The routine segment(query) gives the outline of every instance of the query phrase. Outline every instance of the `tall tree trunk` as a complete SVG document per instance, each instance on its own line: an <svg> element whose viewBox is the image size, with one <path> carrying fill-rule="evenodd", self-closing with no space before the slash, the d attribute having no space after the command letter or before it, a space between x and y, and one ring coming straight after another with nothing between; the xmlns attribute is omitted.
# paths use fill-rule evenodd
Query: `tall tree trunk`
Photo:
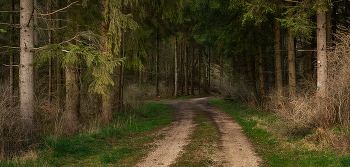
<svg viewBox="0 0 350 167"><path fill-rule="evenodd" d="M282 93L283 85L282 65L281 48L281 27L280 23L276 20L275 21L275 55L276 73L276 85L277 91L280 95Z"/></svg>
<svg viewBox="0 0 350 167"><path fill-rule="evenodd" d="M49 87L48 94L50 104L52 101L52 58L50 58L49 61L49 85L48 85ZM49 44L53 44L53 30L52 15L49 15L49 30L48 34L49 40ZM49 0L48 9L48 13L51 13L52 7L52 2L53 1Z"/></svg>
<svg viewBox="0 0 350 167"><path fill-rule="evenodd" d="M188 61L187 46L187 31L185 31L184 36L184 49L183 47L184 53L184 64L183 62L184 68L184 84L185 92L185 96L188 96L189 95L189 91L188 78L189 80L188 73Z"/></svg>
<svg viewBox="0 0 350 167"><path fill-rule="evenodd" d="M14 66L13 68L14 53L12 50L10 53L10 68L9 85L10 91L9 102L9 106L13 106L14 98ZM10 40L11 46L13 46L15 45L15 41L14 37L15 33L15 28L14 24L15 24L14 14L15 13L11 12L10 16L11 32ZM11 11L15 11L14 10L15 4L14 0L11 0Z"/></svg>
<svg viewBox="0 0 350 167"><path fill-rule="evenodd" d="M112 99L110 94L108 93L111 91L109 86L107 86L105 91L103 95L102 93L102 122L103 126L107 126L108 125L112 122L113 118L112 105ZM109 25L105 22L105 18L100 24L101 37L100 46L101 44L102 57L103 59L107 59L108 58L106 54L110 53L107 45L107 35L109 27ZM104 0L102 2L102 7L100 12L105 16L103 17L109 17L105 14L104 14L106 6L107 6L107 2L108 1Z"/></svg>
<svg viewBox="0 0 350 167"><path fill-rule="evenodd" d="M208 58L207 63L208 61L207 68L207 79L208 81L207 80L208 90L210 87L211 71L210 72L211 67L210 64L211 54L211 50L209 47L208 52Z"/></svg>
<svg viewBox="0 0 350 167"><path fill-rule="evenodd" d="M317 95L316 93L320 105L326 96L327 86L327 84L326 86L327 78L327 48L326 50L327 45L326 14L324 10L325 9L326 1L324 0L317 0L320 5L317 12Z"/></svg>
<svg viewBox="0 0 350 167"><path fill-rule="evenodd" d="M201 60L200 59L202 52L202 50L200 46L198 48L199 52L198 50L198 64L197 68L198 74L198 93L200 96L201 92L201 68L200 64Z"/></svg>
<svg viewBox="0 0 350 167"><path fill-rule="evenodd" d="M253 97L256 98L257 94L255 79L255 75L252 62L251 55L246 53L244 54L246 54L247 68L249 79L249 84Z"/></svg>
<svg viewBox="0 0 350 167"><path fill-rule="evenodd" d="M262 46L261 42L258 47L259 53L259 74L260 88L261 100L262 104L264 103L265 99L265 92L264 79L264 75L263 60Z"/></svg>
<svg viewBox="0 0 350 167"><path fill-rule="evenodd" d="M155 68L156 72L156 96L159 96L159 54L160 50L159 45L159 28L157 28L157 40L156 38L157 42L156 40L157 44L157 48L156 63L156 70Z"/></svg>
<svg viewBox="0 0 350 167"><path fill-rule="evenodd" d="M58 54L56 58L57 59L56 69L57 74L56 85L57 99L57 103L59 110L62 106L63 108L63 97L64 93L62 89L63 82L62 77L62 73L61 58ZM62 0L58 0L58 7L61 8L62 8ZM59 28L62 27L62 22L60 19L58 22L58 26ZM61 18L59 16L59 13L57 13L57 18ZM59 40L55 42L58 43L62 42L60 41L60 37Z"/></svg>
<svg viewBox="0 0 350 167"><path fill-rule="evenodd" d="M203 55L203 73L202 71L203 79L203 92L204 94L208 93L207 90L207 76L206 78L207 72L207 62L206 62L207 60L205 50L204 48Z"/></svg>
<svg viewBox="0 0 350 167"><path fill-rule="evenodd" d="M194 45L194 39L192 39L191 41L192 47L192 51L191 62L191 66L190 73L191 71L191 76L190 81L191 79L190 83L191 81L191 95L194 95L194 87L193 83L194 79L193 81L194 73L194 68L195 70L194 63L195 48Z"/></svg>
<svg viewBox="0 0 350 167"><path fill-rule="evenodd" d="M79 82L78 84L79 78L79 74L78 70L77 65L69 64L67 64L65 68L66 78L66 101L64 117L64 127L66 135L71 136L75 134L78 130L78 121L80 114L80 110L79 112L80 106L80 95Z"/></svg>
<svg viewBox="0 0 350 167"><path fill-rule="evenodd" d="M293 34L293 30L292 32L291 28L287 28L288 38L288 68L289 84L288 82L289 94L292 95L293 95L295 91L296 81L295 64L295 44ZM287 17L292 17L291 13L290 15L289 13ZM293 4L289 3L290 6L293 6L291 5Z"/></svg>
<svg viewBox="0 0 350 167"><path fill-rule="evenodd" d="M180 54L179 57L179 65L178 63L179 67L179 88L180 94L182 97L183 93L183 86L184 86L183 82L184 78L183 67L183 43L180 43L179 46L179 51L180 49L179 54Z"/></svg>
<svg viewBox="0 0 350 167"><path fill-rule="evenodd" d="M174 66L175 72L175 77L174 81L175 79L174 86L175 84L174 93L176 99L178 96L178 62L177 58L178 60L177 49L177 36L175 39L175 45L174 54L175 52L174 59L175 63L174 64L175 68Z"/></svg>
<svg viewBox="0 0 350 167"><path fill-rule="evenodd" d="M64 127L66 135L71 136L75 134L78 130L78 122L80 114L80 97L79 76L79 72L77 64L67 63L65 67L66 79L66 98L64 118ZM69 20L73 20L73 15L72 13L68 15L69 19ZM72 29L73 25L72 23L69 23L68 26L69 29ZM69 0L68 3L72 3L72 0ZM74 44L76 43L71 42Z"/></svg>
<svg viewBox="0 0 350 167"><path fill-rule="evenodd" d="M27 139L33 136L35 127L34 122L34 101L35 103L34 94L34 88L33 67L30 65L33 61L34 52L30 50L34 48L34 19L33 21L34 1L32 0L20 0L20 28L21 26L20 33L20 64L19 69L20 73L19 75L20 83L19 87L20 91L20 114L21 118L23 138Z"/></svg>
<svg viewBox="0 0 350 167"><path fill-rule="evenodd" d="M327 41L327 49L331 49L329 48L332 47L332 16L331 7L332 6L328 5L328 11L326 13L326 25L327 25L326 29L327 33L326 31L327 35L326 34Z"/></svg>

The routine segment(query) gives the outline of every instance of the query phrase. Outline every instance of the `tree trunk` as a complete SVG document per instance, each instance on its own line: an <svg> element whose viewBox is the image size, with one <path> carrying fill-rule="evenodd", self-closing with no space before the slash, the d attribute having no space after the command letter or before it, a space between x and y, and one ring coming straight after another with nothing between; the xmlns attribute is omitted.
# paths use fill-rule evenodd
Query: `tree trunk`
<svg viewBox="0 0 350 167"><path fill-rule="evenodd" d="M79 112L80 106L80 95L79 82L78 84L79 78L79 74L77 66L72 64L67 64L65 68L66 78L66 103L64 117L64 127L66 135L71 136L75 134L78 130L78 121L80 114L80 110Z"/></svg>
<svg viewBox="0 0 350 167"><path fill-rule="evenodd" d="M207 66L205 50L203 52L203 71L202 73L203 77L202 75L203 79L203 93L205 94L209 93L207 91L207 76L206 78L207 72Z"/></svg>
<svg viewBox="0 0 350 167"><path fill-rule="evenodd" d="M175 80L174 85L175 83L174 94L176 99L178 96L178 62L177 58L178 60L177 49L177 36L175 39L175 45L174 54L175 52L174 59L175 63L174 64L175 68L174 66L175 72Z"/></svg>
<svg viewBox="0 0 350 167"><path fill-rule="evenodd" d="M108 93L111 91L109 86L107 86L105 91L103 95L102 93L102 122L103 126L107 126L108 125L112 122L113 118L112 103L112 99L110 94ZM103 59L107 59L107 55L105 55L109 53L109 50L107 44L107 35L109 27L109 25L105 22L105 18L100 24L101 38L100 45ZM100 12L105 16L103 17L109 17L104 14L104 12L107 5L107 4L106 0L103 0L102 3L102 7Z"/></svg>
<svg viewBox="0 0 350 167"><path fill-rule="evenodd" d="M191 95L194 95L194 87L193 83L194 71L194 67L195 69L194 64L194 58L195 50L194 43L194 39L191 40L192 47L192 51L191 62L191 66L190 73L191 71L191 76L190 81L191 79L190 83L191 81Z"/></svg>
<svg viewBox="0 0 350 167"><path fill-rule="evenodd" d="M53 102L52 101L52 58L50 58L49 61L49 89L48 91L49 103ZM49 44L53 44L53 32L52 28L53 29L52 17L53 16L49 15L49 30L48 34L49 40ZM49 0L48 8L48 12L51 13L52 7L52 2L53 1Z"/></svg>
<svg viewBox="0 0 350 167"><path fill-rule="evenodd" d="M293 95L295 91L296 81L295 64L295 45L294 41L293 32L290 28L287 28L288 38L288 71L289 81L288 85L289 91L289 95ZM287 17L293 17L289 13Z"/></svg>
<svg viewBox="0 0 350 167"><path fill-rule="evenodd" d="M14 53L12 50L10 53L10 66L9 87L10 91L9 102L9 106L13 107L14 97L14 69L13 65L14 57ZM10 17L11 31L10 42L11 46L13 46L15 45L15 41L14 37L15 33L15 29L14 22L15 24L14 14L15 13L11 12ZM14 11L15 4L14 0L11 0L11 11Z"/></svg>
<svg viewBox="0 0 350 167"><path fill-rule="evenodd" d="M59 110L62 106L63 108L63 98L64 92L62 86L63 85L62 74L61 57L60 58L58 54L56 58L57 59L56 66L57 78L56 83L57 103ZM62 8L62 0L58 0L58 4L59 8ZM58 22L58 28L62 27L62 22L60 19ZM61 18L59 16L59 13L57 13L57 18ZM58 43L62 42L60 41L60 37L59 40L55 42Z"/></svg>
<svg viewBox="0 0 350 167"><path fill-rule="evenodd" d="M179 46L179 65L178 63L179 69L179 92L182 97L183 94L183 84L184 86L183 82L184 78L183 71L183 43L180 43Z"/></svg>
<svg viewBox="0 0 350 167"><path fill-rule="evenodd" d="M247 68L249 79L249 84L253 97L256 98L257 94L255 79L255 76L253 67L252 63L251 56L250 54L244 53L246 54Z"/></svg>
<svg viewBox="0 0 350 167"><path fill-rule="evenodd" d="M200 46L197 48L199 49L198 54L198 64L197 68L198 72L198 93L200 96L201 92L201 68L200 64L201 60L200 59L202 52L202 50Z"/></svg>
<svg viewBox="0 0 350 167"><path fill-rule="evenodd" d="M317 95L318 99L322 104L322 100L326 97L326 88L327 76L327 51L326 46L327 48L327 41L326 20L326 14L324 10L325 8L324 9L326 2L325 0L318 0L318 3L321 4L318 9L317 16Z"/></svg>
<svg viewBox="0 0 350 167"><path fill-rule="evenodd" d="M259 53L259 76L260 86L261 100L262 104L264 103L265 99L265 92L264 79L264 75L263 60L262 46L261 42L258 47Z"/></svg>
<svg viewBox="0 0 350 167"><path fill-rule="evenodd" d="M185 96L188 96L189 95L189 91L188 78L189 80L188 73L188 61L187 46L187 31L185 31L184 36L184 49L183 47L184 53L184 64L183 62L184 68L184 84L185 92Z"/></svg>
<svg viewBox="0 0 350 167"><path fill-rule="evenodd" d="M208 55L207 66L207 86L208 84L207 89L211 88L210 87L210 82L211 76L210 78L211 71L210 70L211 68L210 63L211 55L211 51L209 47L208 51Z"/></svg>
<svg viewBox="0 0 350 167"><path fill-rule="evenodd" d="M20 33L20 64L19 69L20 73L19 75L20 83L19 87L20 91L20 114L21 118L23 138L27 139L31 138L34 134L35 125L34 124L34 101L35 103L34 94L34 78L33 67L30 65L33 61L34 52L30 50L34 48L34 21L32 16L34 9L34 0L20 0L20 28L21 26Z"/></svg>
<svg viewBox="0 0 350 167"><path fill-rule="evenodd" d="M276 20L275 21L275 50L276 74L276 85L277 91L280 95L282 93L283 85L282 65L281 48L281 27L280 23Z"/></svg>
<svg viewBox="0 0 350 167"><path fill-rule="evenodd" d="M156 43L157 42L156 46L157 44L157 48L156 63L156 70L155 68L156 72L156 96L159 96L159 54L160 50L159 45L159 28L157 28L157 37L156 41L157 39Z"/></svg>
<svg viewBox="0 0 350 167"><path fill-rule="evenodd" d="M332 47L332 21L331 23L332 19L331 7L332 6L328 5L328 10L326 14L326 25L327 25L326 29L327 33L326 31L327 35L326 34L327 41L327 49L331 49L329 48Z"/></svg>
<svg viewBox="0 0 350 167"><path fill-rule="evenodd" d="M78 130L78 122L80 114L80 97L79 76L79 72L77 64L67 63L65 67L66 79L66 95L65 112L63 117L64 119L64 127L66 135L71 136L75 134ZM68 25L69 29L72 29L73 26L71 22ZM73 16L73 14L69 14L69 20L72 20ZM68 3L72 3L72 0L69 0ZM75 44L74 42L71 43Z"/></svg>

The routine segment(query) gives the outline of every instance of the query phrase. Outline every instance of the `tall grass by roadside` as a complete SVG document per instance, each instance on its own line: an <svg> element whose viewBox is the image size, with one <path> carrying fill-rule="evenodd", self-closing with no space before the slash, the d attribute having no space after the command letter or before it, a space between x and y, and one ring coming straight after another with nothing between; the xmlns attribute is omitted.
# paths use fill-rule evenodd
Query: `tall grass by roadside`
<svg viewBox="0 0 350 167"><path fill-rule="evenodd" d="M223 100L209 100L209 103L218 107L233 116L233 117L242 127L244 131L252 141L259 155L263 157L264 162L263 166L350 166L350 151L348 145L349 142L350 128L332 128L328 129L316 128L311 128L305 127L302 123L287 121L282 117L272 112L262 112L249 107L247 104L238 102L233 103Z"/></svg>
<svg viewBox="0 0 350 167"><path fill-rule="evenodd" d="M22 157L0 162L0 166L59 166L66 165L70 166L74 165L93 166L103 166L107 165L120 166L133 166L140 158L146 154L146 150L152 149L150 143L161 136L150 136L142 137L142 133L147 132L168 124L172 121L173 117L172 111L170 107L166 107L162 104L148 103L137 108L132 115L123 113L116 113L115 116L117 118L115 122L104 128L76 135L72 138L50 137L41 136L33 140L32 143L38 145L36 151L26 153L32 157L24 159Z"/></svg>

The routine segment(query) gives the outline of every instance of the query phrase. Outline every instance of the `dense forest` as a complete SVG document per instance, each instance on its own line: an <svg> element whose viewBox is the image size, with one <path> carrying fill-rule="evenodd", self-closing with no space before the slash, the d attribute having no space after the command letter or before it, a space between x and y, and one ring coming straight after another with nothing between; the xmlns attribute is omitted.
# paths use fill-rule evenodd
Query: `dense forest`
<svg viewBox="0 0 350 167"><path fill-rule="evenodd" d="M350 0L158 0L0 0L0 87L1 91L0 122L0 159L10 157L21 149L21 142L29 140L35 136L48 135L69 137L84 129L94 126L107 126L114 120L113 113L129 111L138 106L142 101L193 95L215 95L252 104L263 111L276 113L291 121L299 122L306 127L330 127L336 125L347 126L350 122L350 76L350 57L348 59L350 35L349 30Z"/></svg>

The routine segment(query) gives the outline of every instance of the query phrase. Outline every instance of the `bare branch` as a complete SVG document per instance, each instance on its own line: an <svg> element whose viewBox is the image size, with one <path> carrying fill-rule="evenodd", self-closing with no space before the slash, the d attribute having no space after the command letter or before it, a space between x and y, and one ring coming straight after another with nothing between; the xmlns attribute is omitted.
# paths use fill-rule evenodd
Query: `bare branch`
<svg viewBox="0 0 350 167"><path fill-rule="evenodd" d="M47 31L54 30L58 30L63 29L68 27L66 26L62 26L64 27L54 28L48 28L50 29L42 28L36 28L34 29L47 30Z"/></svg>
<svg viewBox="0 0 350 167"><path fill-rule="evenodd" d="M0 11L0 13L19 13L21 11Z"/></svg>
<svg viewBox="0 0 350 167"><path fill-rule="evenodd" d="M74 2L69 5L65 7L50 13L46 14L37 14L43 16L48 16L56 13L60 11L64 10L68 8L74 4L78 2L77 0L76 2Z"/></svg>
<svg viewBox="0 0 350 167"><path fill-rule="evenodd" d="M6 46L0 46L0 48L7 48L16 49L20 49L20 47L16 47Z"/></svg>
<svg viewBox="0 0 350 167"><path fill-rule="evenodd" d="M18 65L10 65L2 64L5 66L9 66L7 67L14 66L20 66Z"/></svg>

